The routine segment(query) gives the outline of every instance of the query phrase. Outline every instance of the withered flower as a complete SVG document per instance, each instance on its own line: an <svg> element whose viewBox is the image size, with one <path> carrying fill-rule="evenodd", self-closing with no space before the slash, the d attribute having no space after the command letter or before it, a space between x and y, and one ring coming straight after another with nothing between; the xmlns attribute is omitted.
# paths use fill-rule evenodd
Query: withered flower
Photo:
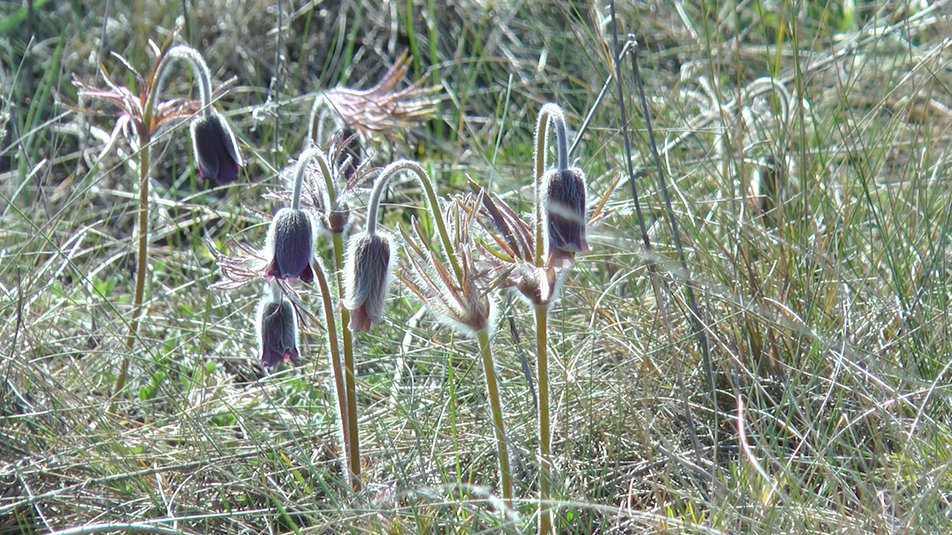
<svg viewBox="0 0 952 535"><path fill-rule="evenodd" d="M339 87L318 93L312 106L308 128L308 139L315 143L323 138L322 131L325 114L329 111L333 113L334 122L344 129L351 129L365 136L373 132L387 132L411 127L435 115L439 98L434 96L442 90L438 87L420 87L418 83L413 83L403 89L394 89L406 74L409 64L408 56L405 52L384 75L376 85L366 90L358 90L345 87Z"/></svg>
<svg viewBox="0 0 952 535"><path fill-rule="evenodd" d="M495 276L495 286L514 289L532 305L550 305L556 300L564 271L561 266L546 265L538 266L534 265L534 238L531 226L520 218L501 198L484 190L474 182L469 181L474 193L457 197L457 202L466 213L473 214L475 220L491 241L475 240L481 253L476 266L485 265Z"/></svg>
<svg viewBox="0 0 952 535"><path fill-rule="evenodd" d="M456 221L454 238L456 262L461 271L459 277L454 275L452 266L440 258L424 235L418 221L413 222L414 235L403 232L411 278L398 273L398 277L417 298L427 306L437 320L472 338L482 331L491 333L495 326L496 307L490 296L484 273L478 270L471 253L473 244L470 239L468 230L472 222L472 216L460 212L458 205L452 205L449 210L446 219Z"/></svg>

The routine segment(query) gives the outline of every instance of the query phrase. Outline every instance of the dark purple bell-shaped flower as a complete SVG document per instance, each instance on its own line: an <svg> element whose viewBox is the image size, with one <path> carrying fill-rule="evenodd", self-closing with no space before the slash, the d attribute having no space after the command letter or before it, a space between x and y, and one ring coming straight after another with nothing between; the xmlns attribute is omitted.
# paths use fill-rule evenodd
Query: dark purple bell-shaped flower
<svg viewBox="0 0 952 535"><path fill-rule="evenodd" d="M292 304L278 291L263 298L258 307L256 320L259 346L259 357L263 367L270 367L286 361L297 363L301 360L298 348L298 334L297 319Z"/></svg>
<svg viewBox="0 0 952 535"><path fill-rule="evenodd" d="M589 251L586 236L586 190L585 177L579 168L569 168L562 170L550 170L543 178L545 201L545 209L544 214L547 233L546 238L551 265L559 267L572 266L575 253Z"/></svg>
<svg viewBox="0 0 952 535"><path fill-rule="evenodd" d="M355 332L369 330L372 324L380 324L383 320L383 311L391 276L393 255L391 254L390 239L387 235L381 233L354 235L349 244L345 269L345 307L351 311L350 329Z"/></svg>
<svg viewBox="0 0 952 535"><path fill-rule="evenodd" d="M235 138L225 118L216 112L197 117L191 124L191 134L195 156L198 162L200 177L216 180L219 184L226 184L236 180L239 168L242 163Z"/></svg>
<svg viewBox="0 0 952 535"><path fill-rule="evenodd" d="M311 264L314 252L313 241L313 227L310 217L303 209L282 208L275 215L269 228L267 240L267 252L271 255L271 259L265 270L265 276L283 279L299 278L303 282L310 283L315 275Z"/></svg>

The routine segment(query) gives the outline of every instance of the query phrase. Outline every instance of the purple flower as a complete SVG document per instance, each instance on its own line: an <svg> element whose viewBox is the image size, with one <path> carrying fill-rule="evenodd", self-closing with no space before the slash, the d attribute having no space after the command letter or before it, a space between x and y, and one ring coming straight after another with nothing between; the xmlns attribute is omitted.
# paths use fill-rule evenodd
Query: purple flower
<svg viewBox="0 0 952 535"><path fill-rule="evenodd" d="M543 178L546 234L546 238L551 265L565 267L573 265L575 253L589 251L586 236L586 188L584 175L577 167L563 170L551 170Z"/></svg>
<svg viewBox="0 0 952 535"><path fill-rule="evenodd" d="M265 269L265 276L283 279L299 278L303 282L309 283L313 280L314 274L311 264L313 256L313 229L310 217L303 209L282 208L275 215L269 228L267 240L267 251L271 255L271 259Z"/></svg>
<svg viewBox="0 0 952 535"><path fill-rule="evenodd" d="M224 117L216 112L212 112L207 115L196 118L191 124L191 134L195 156L198 162L200 177L214 179L220 184L226 184L235 181L242 162L234 135Z"/></svg>
<svg viewBox="0 0 952 535"><path fill-rule="evenodd" d="M258 307L257 314L257 330L260 353L259 357L263 367L270 367L286 361L297 363L301 360L298 348L298 336L297 319L292 305L278 290L275 295L268 295L263 298Z"/></svg>
<svg viewBox="0 0 952 535"><path fill-rule="evenodd" d="M391 254L390 239L387 235L381 233L354 235L349 244L345 272L345 307L352 312L349 328L355 332L369 330L372 324L380 324L383 320L383 311L392 270L393 258Z"/></svg>

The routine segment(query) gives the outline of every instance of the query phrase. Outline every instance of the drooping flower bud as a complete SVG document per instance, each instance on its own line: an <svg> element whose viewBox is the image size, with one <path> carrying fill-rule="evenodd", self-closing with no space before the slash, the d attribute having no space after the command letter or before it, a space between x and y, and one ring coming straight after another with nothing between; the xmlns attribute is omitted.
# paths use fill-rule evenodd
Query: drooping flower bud
<svg viewBox="0 0 952 535"><path fill-rule="evenodd" d="M349 243L345 268L345 307L351 311L350 329L355 332L369 330L372 324L380 324L383 320L383 312L392 271L393 257L391 253L390 238L386 234L378 233L356 235L351 238Z"/></svg>
<svg viewBox="0 0 952 535"><path fill-rule="evenodd" d="M259 304L256 315L259 352L259 358L263 367L270 367L286 361L297 363L301 360L298 348L298 334L297 319L291 302L278 291L264 297Z"/></svg>
<svg viewBox="0 0 952 535"><path fill-rule="evenodd" d="M239 168L242 164L235 137L224 117L216 112L211 112L206 115L200 116L193 120L190 127L193 149L198 164L200 177L216 180L220 184L226 184L232 182L237 178Z"/></svg>
<svg viewBox="0 0 952 535"><path fill-rule="evenodd" d="M298 278L304 282L309 283L313 280L314 274L311 264L314 252L313 241L313 228L311 220L307 213L303 209L283 208L275 214L269 229L267 240L267 251L271 255L271 259L265 270L265 276L286 279Z"/></svg>
<svg viewBox="0 0 952 535"><path fill-rule="evenodd" d="M586 189L585 178L581 170L575 167L562 170L551 170L544 175L543 180L545 229L550 264L557 267L566 267L573 265L575 253L589 251L586 236Z"/></svg>

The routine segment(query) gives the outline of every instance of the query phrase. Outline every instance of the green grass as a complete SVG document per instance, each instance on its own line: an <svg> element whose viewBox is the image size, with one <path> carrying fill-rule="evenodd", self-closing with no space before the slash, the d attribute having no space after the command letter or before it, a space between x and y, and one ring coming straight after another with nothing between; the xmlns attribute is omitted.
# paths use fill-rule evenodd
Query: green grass
<svg viewBox="0 0 952 535"><path fill-rule="evenodd" d="M0 332L0 533L39 533L83 525L140 522L188 532L533 532L536 489L536 414L519 358L533 355L531 308L515 299L501 310L493 346L512 458L517 512L500 514L495 449L476 343L432 321L397 282L383 326L357 336L357 384L365 489L353 494L341 469L336 409L322 326L306 324L302 366L264 374L255 361L255 286L227 292L211 288L221 277L209 248L263 243L266 226L256 213L279 208L264 194L277 188L275 169L299 151L312 95L337 83L366 88L406 49L421 80L442 86L440 119L371 139L374 168L402 157L420 158L444 193L463 190L467 174L527 214L532 202L532 128L541 104L558 100L572 129L593 117L572 157L588 176L591 205L626 168L615 89L596 99L610 74L608 9L558 2L397 2L383 12L377 4L285 2L280 122L275 131L274 109L263 107L274 70L276 13L266 1L181 2L35 2L31 16L17 1L0 5ZM703 2L647 9L620 1L619 32L638 32L640 67L684 250L710 344L717 392L712 406L673 241L628 60L622 68L635 165L648 173L636 185L653 249L644 250L627 184L621 183L589 237L593 252L580 257L548 319L555 499L559 532L812 533L942 533L952 528L951 255L952 88L948 4L855 2L855 11L820 1L745 4ZM99 161L114 115L81 113L72 79L100 86L100 61L117 81L134 79L112 52L143 71L152 62L141 34L162 44L180 16L188 20L192 44L206 56L216 88L233 78L216 104L235 128L247 163L237 184L207 192L195 175L186 123L162 133L153 147L151 285L135 351L125 350L135 268L136 153L124 137ZM747 190L769 154L783 154L789 180L780 209L766 219L747 202ZM381 224L393 231L425 206L410 183L399 182L387 194ZM785 123L772 95L742 97L745 115L735 105L743 88L759 77L774 77L795 97ZM130 388L112 416L106 410L117 364L130 358ZM188 91L189 77L169 82L168 96ZM359 217L364 193L347 199ZM659 293L653 291L648 265L656 267ZM513 316L521 346L507 326ZM305 301L319 311L318 294Z"/></svg>

